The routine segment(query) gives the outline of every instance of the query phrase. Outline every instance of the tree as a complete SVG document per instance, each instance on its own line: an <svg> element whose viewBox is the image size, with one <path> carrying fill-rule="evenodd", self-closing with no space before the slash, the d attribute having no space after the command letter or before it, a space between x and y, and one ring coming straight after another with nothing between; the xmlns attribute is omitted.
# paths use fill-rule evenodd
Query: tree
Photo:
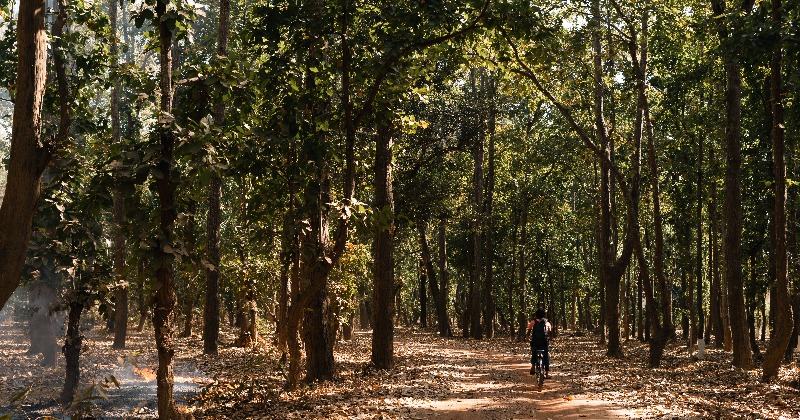
<svg viewBox="0 0 800 420"><path fill-rule="evenodd" d="M124 201L119 189L115 189L113 193L113 214L115 227L114 244L114 272L116 280L115 295L115 327L113 348L124 349L125 345L128 327L128 283L125 279L125 262L126 246L123 226L125 222ZM121 140L120 134L119 85L119 79L113 77L110 101L110 109L112 125L112 143L119 144ZM117 21L118 9L116 0L108 0L111 32L111 38L110 52L115 61L113 64L118 64L118 56Z"/></svg>
<svg viewBox="0 0 800 420"><path fill-rule="evenodd" d="M485 239L484 244L485 249L484 256L483 308L483 330L487 338L494 338L494 324L496 311L493 293L494 284L495 242L494 236L495 224L493 215L494 207L494 191L496 175L496 151L495 140L497 106L496 102L497 90L497 81L494 75L490 74L485 76L484 88L488 91L488 113L487 117L488 143L488 157L485 193L485 201L483 205L483 212L485 220L483 235Z"/></svg>
<svg viewBox="0 0 800 420"><path fill-rule="evenodd" d="M176 303L173 265L174 255L173 238L176 215L174 168L174 153L175 139L171 128L173 100L172 63L172 48L176 16L173 11L168 14L166 1L158 1L155 7L155 17L157 24L160 72L159 77L160 96L158 126L158 143L160 158L153 169L158 200L158 210L159 218L154 256L156 268L155 303L153 319L158 356L157 381L158 414L161 419L179 419L185 416L179 411L173 395L174 382L172 362L175 354L174 332L171 323L172 314Z"/></svg>
<svg viewBox="0 0 800 420"><path fill-rule="evenodd" d="M778 370L789 342L794 325L788 289L788 264L786 238L786 174L784 134L785 129L784 125L782 73L782 22L783 16L781 0L772 0L772 20L777 29L778 39L772 53L770 68L770 87L772 111L772 127L774 179L774 207L772 216L775 268L776 279L772 291L773 295L774 326L769 347L764 357L762 380L766 382L777 376Z"/></svg>
<svg viewBox="0 0 800 420"><path fill-rule="evenodd" d="M206 290L204 312L204 328L203 337L205 354L216 354L219 334L219 312L220 308L219 297L220 236L220 210L221 180L218 171L212 168L210 181L207 194L208 206L206 237L206 244L209 264L205 268L206 280ZM221 0L219 6L219 16L217 38L217 56L223 58L227 56L228 44L230 33L229 27L230 5L230 0ZM219 101L214 106L214 118L216 124L223 125L225 117L225 104L221 97Z"/></svg>
<svg viewBox="0 0 800 420"><path fill-rule="evenodd" d="M371 361L378 369L387 369L393 367L394 311L395 292L394 257L394 237L395 233L394 214L394 201L392 187L392 173L391 169L393 128L391 121L384 126L379 128L376 139L374 179L375 199L374 207L378 216L375 224L374 263L375 261L372 302L375 308L373 312L373 327Z"/></svg>
<svg viewBox="0 0 800 420"><path fill-rule="evenodd" d="M31 232L33 218L40 194L42 173L50 161L55 145L44 143L41 138L42 100L44 95L46 76L47 43L45 29L45 0L20 2L16 35L18 56L11 145L6 190L0 210L0 217L4 222L0 232L0 277L0 308L2 308L19 284Z"/></svg>
<svg viewBox="0 0 800 420"><path fill-rule="evenodd" d="M745 317L743 286L741 241L742 237L742 220L740 175L741 165L741 90L742 84L741 65L732 51L724 51L723 56L726 79L725 105L726 109L726 126L724 143L726 164L725 173L723 215L723 255L726 267L724 271L724 282L727 289L734 354L733 365L747 369L753 365L749 347ZM717 20L719 37L725 42L729 42L730 32L725 16L728 12L725 0L712 0L712 9ZM754 1L744 0L741 5L741 10L734 10L729 16L749 15Z"/></svg>

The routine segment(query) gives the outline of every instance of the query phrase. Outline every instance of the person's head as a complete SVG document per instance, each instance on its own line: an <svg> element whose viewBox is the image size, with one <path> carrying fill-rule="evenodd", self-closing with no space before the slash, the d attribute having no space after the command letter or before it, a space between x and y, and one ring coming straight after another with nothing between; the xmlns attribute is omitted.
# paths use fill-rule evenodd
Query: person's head
<svg viewBox="0 0 800 420"><path fill-rule="evenodd" d="M545 310L541 307L536 311L535 315L535 319L540 319L544 318L546 314Z"/></svg>

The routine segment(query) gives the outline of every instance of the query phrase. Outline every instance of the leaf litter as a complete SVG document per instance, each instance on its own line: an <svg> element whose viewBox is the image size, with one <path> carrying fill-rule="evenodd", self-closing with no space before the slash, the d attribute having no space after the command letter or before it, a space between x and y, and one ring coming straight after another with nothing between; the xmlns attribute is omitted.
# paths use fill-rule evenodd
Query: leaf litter
<svg viewBox="0 0 800 420"><path fill-rule="evenodd" d="M357 332L352 340L335 343L336 372L334 380L300 386L294 391L284 391L286 368L280 362L280 355L268 338L257 347L245 349L222 346L218 356L202 355L202 341L198 336L176 339L175 379L193 385L183 402L196 418L260 418L391 419L424 418L440 415L443 401L451 411L463 410L464 418L490 412L484 418L537 418L535 411L547 415L548 398L558 398L566 407L585 399L624 408L625 418L750 418L759 419L800 418L800 391L792 386L800 374L795 364L782 366L780 379L768 384L759 382L760 369L747 371L731 367L731 354L714 348L707 349L705 361L691 358L681 344L672 343L666 348L662 368L646 368L648 344L630 340L623 344L625 359L609 359L595 335L564 332L551 345L551 372L561 393L536 395L527 373L529 354L527 343L515 342L506 337L479 341L460 338L440 338L431 330L396 328L394 368L379 371L370 366L370 332ZM24 326L3 324L0 329L0 345L5 363L0 367L0 415L11 410L10 399L30 387L23 410L28 415L57 415L62 412L55 402L63 382L63 357L55 367L39 368L37 356L25 355L26 346L19 344ZM82 357L84 383L113 374L121 375L122 389L131 381L121 371L120 359L135 360L133 379L154 371L157 361L151 332L130 333L127 351L111 349L112 336L97 328L88 332ZM154 400L123 406L112 391L109 401L98 409L99 418L155 418ZM230 343L236 338L228 331L221 340Z"/></svg>

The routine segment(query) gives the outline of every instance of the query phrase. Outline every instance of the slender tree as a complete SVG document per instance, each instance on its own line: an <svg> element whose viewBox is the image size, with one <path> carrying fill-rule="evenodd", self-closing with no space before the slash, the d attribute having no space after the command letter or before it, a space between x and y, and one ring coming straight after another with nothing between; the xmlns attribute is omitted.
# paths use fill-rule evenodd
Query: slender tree
<svg viewBox="0 0 800 420"><path fill-rule="evenodd" d="M216 354L218 349L217 345L220 324L219 315L220 305L219 292L220 240L220 228L221 220L220 213L221 177L217 170L212 169L210 182L208 187L207 196L208 209L206 231L206 245L209 263L205 268L206 280L206 290L204 312L204 326L203 337L205 354ZM219 7L217 42L217 57L222 58L227 57L229 32L230 0L220 0ZM214 120L219 125L223 125L225 117L225 102L220 98L214 106Z"/></svg>
<svg viewBox="0 0 800 420"><path fill-rule="evenodd" d="M729 311L733 345L733 365L743 368L750 368L753 364L749 346L744 299L742 265L742 209L741 186L741 107L742 70L738 59L732 52L724 52L723 57L726 79L725 107L726 111L726 127L724 144L726 167L725 165L723 217L723 255L725 263L724 282L727 289ZM718 22L718 34L724 40L730 36L726 17L727 9L725 0L711 0L713 13ZM755 0L744 0L741 4L741 14L749 15ZM732 16L738 16L737 9L730 11Z"/></svg>
<svg viewBox="0 0 800 420"><path fill-rule="evenodd" d="M125 279L125 262L126 244L123 226L125 222L124 201L119 189L115 188L113 193L114 243L115 308L115 323L113 348L120 349L125 349L128 326L128 283ZM112 126L112 143L117 144L121 142L120 132L119 87L119 78L113 78L110 100L110 110ZM117 31L118 4L117 0L109 0L109 6L110 28L112 33L110 49L113 65L117 65L119 58Z"/></svg>
<svg viewBox="0 0 800 420"><path fill-rule="evenodd" d="M153 319L158 357L157 384L158 416L162 419L168 420L184 418L184 414L179 411L173 395L174 383L172 362L175 354L174 333L171 320L176 300L175 293L172 238L176 217L174 167L173 157L175 140L170 123L173 103L172 74L172 42L174 34L174 23L167 14L167 1L160 1L155 5L159 46L159 66L160 110L158 139L160 148L160 158L155 166L159 173L155 181L159 207L159 219L158 232L154 256L156 263L156 280L158 284L155 294L155 304Z"/></svg>
<svg viewBox="0 0 800 420"><path fill-rule="evenodd" d="M80 381L80 354L82 349L83 339L79 328L81 315L84 309L87 294L82 286L70 296L68 304L67 329L63 349L65 357L65 383L59 398L62 405L67 405L72 402ZM53 26L52 33L54 38L53 57L60 107L60 120L57 135L57 144L65 144L69 136L72 123L72 114L69 83L66 71L67 66L65 54L66 50L66 44L64 40L64 29L68 20L67 0L58 0L58 12ZM79 279L81 275L79 266ZM82 280L75 283L81 284Z"/></svg>
<svg viewBox="0 0 800 420"><path fill-rule="evenodd" d="M470 240L469 291L469 335L474 339L483 339L483 333L481 319L482 286L481 282L482 272L482 227L484 220L483 208L484 180L484 122L482 113L473 105L467 108L473 111L466 117L478 120L471 122L476 125L467 135L472 136L471 152L473 161L472 192L471 198L473 217ZM480 96L484 94L483 89L478 90L478 84L485 79L478 80L478 69L473 67L470 71L471 100L481 104Z"/></svg>
<svg viewBox="0 0 800 420"><path fill-rule="evenodd" d="M446 246L445 223L443 220L440 224L438 236L439 258L439 273L437 274L432 257L429 243L427 237L427 223L418 223L417 227L420 238L420 245L424 269L427 275L431 290L434 302L434 307L439 335L445 337L452 335L449 319L447 312L446 253Z"/></svg>
<svg viewBox="0 0 800 420"><path fill-rule="evenodd" d="M485 219L484 234L484 267L485 271L483 281L483 330L486 338L494 338L494 321L496 310L493 294L494 272L494 261L495 251L494 236L495 224L493 216L494 206L494 193L496 173L495 156L496 158L495 135L496 113L496 75L490 74L486 76L486 87L489 96L487 129L488 133L488 157L483 214Z"/></svg>
<svg viewBox="0 0 800 420"><path fill-rule="evenodd" d="M783 23L782 0L772 0L772 23L776 27L779 38L773 50L770 65L773 155L774 171L774 204L772 221L774 240L775 282L772 292L771 310L774 317L774 329L772 330L770 344L764 357L762 380L768 381L776 377L794 327L792 311L788 288L788 262L786 230L786 178L784 122L782 73L782 43L780 39Z"/></svg>

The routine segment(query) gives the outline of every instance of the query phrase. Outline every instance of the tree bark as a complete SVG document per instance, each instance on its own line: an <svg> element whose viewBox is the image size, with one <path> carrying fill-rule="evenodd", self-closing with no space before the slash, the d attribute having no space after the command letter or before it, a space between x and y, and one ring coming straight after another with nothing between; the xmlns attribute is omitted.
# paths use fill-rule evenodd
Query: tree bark
<svg viewBox="0 0 800 420"><path fill-rule="evenodd" d="M126 242L122 226L125 222L124 201L119 189L115 188L113 192L114 248L115 306L115 323L113 349L125 349L128 326L128 283L125 278L125 264ZM112 144L119 144L121 140L120 135L119 86L119 78L112 78L112 86L110 98L110 110L112 126ZM111 38L110 53L115 66L118 62L117 29L118 1L114 0L108 0L109 8L110 26L112 34Z"/></svg>
<svg viewBox="0 0 800 420"><path fill-rule="evenodd" d="M786 174L784 129L783 90L781 75L782 65L782 45L780 41L782 34L782 0L772 0L772 8L771 15L774 27L778 29L779 39L774 48L771 60L772 137L773 143L774 181L774 204L772 222L774 233L774 240L775 282L771 295L773 305L769 306L774 319L774 327L770 339L770 344L764 356L762 380L767 382L777 377L780 365L790 341L794 326L794 322L788 288L788 262L786 228Z"/></svg>
<svg viewBox="0 0 800 420"><path fill-rule="evenodd" d="M695 346L696 340L704 336L704 328L705 318L703 308L704 299L703 294L703 226L702 220L703 198L703 170L704 140L701 135L698 139L697 186L696 228L697 229L696 236L695 289L695 324L696 328L693 327L694 339L690 345Z"/></svg>
<svg viewBox="0 0 800 420"><path fill-rule="evenodd" d="M496 99L495 95L497 81L493 75L488 77L484 75L487 80L484 84L489 93L488 138L489 136L488 166L487 171L485 200L483 211L485 222L483 235L485 239L484 244L485 249L483 262L485 270L483 282L483 330L485 337L490 339L494 337L494 320L496 311L493 294L494 235L493 206L495 175L495 147Z"/></svg>
<svg viewBox="0 0 800 420"><path fill-rule="evenodd" d="M725 106L726 110L726 128L724 146L726 160L724 184L723 229L723 255L726 268L724 272L724 282L727 289L729 313L733 345L733 365L745 369L752 367L752 359L749 347L745 311L743 286L741 241L742 237L741 165L741 91L742 83L741 66L733 53L728 53L723 56L726 81ZM722 39L728 38L728 31L725 0L711 0L713 13L719 22L719 34ZM750 0L742 3L744 13L748 14L752 4Z"/></svg>
<svg viewBox="0 0 800 420"><path fill-rule="evenodd" d="M653 209L653 228L655 235L653 265L661 299L660 305L655 301L654 288L647 268L648 264L644 254L637 226L636 245L637 259L640 272L639 276L643 279L643 284L646 303L646 317L649 327L653 330L650 336L649 363L650 367L659 367L666 344L674 333L671 313L672 309L671 290L667 284L664 268L664 247L663 224L660 203L659 170L652 123L649 111L649 105L645 91L648 61L649 21L649 14L644 12L641 19L641 35L638 58L636 52L637 42L635 37L630 44L631 50L631 57L638 65L634 66L634 71L637 76L637 84L638 96L641 103L641 119L636 118L638 124L636 128L640 139L643 131L647 138L648 157L647 164L650 171L651 183L651 193ZM660 307L663 316L659 319L658 306Z"/></svg>
<svg viewBox="0 0 800 420"><path fill-rule="evenodd" d="M752 357L757 361L763 360L763 356L761 353L756 335L755 312L758 304L756 287L757 283L757 274L756 257L757 251L754 250L751 254L749 259L750 279L750 287L746 289L745 304L745 308L749 346L752 353Z"/></svg>
<svg viewBox="0 0 800 420"><path fill-rule="evenodd" d="M72 402L80 381L80 355L83 337L80 332L80 320L82 312L84 308L84 304L80 299L85 298L85 294L80 294L73 299L69 304L69 309L66 335L63 350L65 357L66 364L65 373L65 382L60 397L60 402L62 406L69 406Z"/></svg>
<svg viewBox="0 0 800 420"><path fill-rule="evenodd" d="M206 290L204 312L204 330L203 334L204 354L217 354L220 323L219 314L220 308L219 287L220 245L220 232L221 218L220 214L221 188L221 176L216 168L211 168L211 177L207 192L207 201L208 209L206 225L206 244L208 259L208 264L205 268L206 282ZM220 0L219 7L217 42L217 57L222 58L227 57L229 33L230 0ZM215 124L223 125L225 116L225 103L221 101L213 106Z"/></svg>
<svg viewBox="0 0 800 420"><path fill-rule="evenodd" d="M196 296L190 292L185 298L185 303L184 310L185 314L183 329L179 336L184 338L191 337L192 333L193 316L193 312L194 306L196 302Z"/></svg>
<svg viewBox="0 0 800 420"><path fill-rule="evenodd" d="M605 321L608 332L607 339L607 355L611 357L624 357L620 344L620 283L630 259L632 235L639 233L632 231L634 225L638 226L638 215L636 210L638 198L638 163L640 159L641 147L637 147L632 159L635 166L633 187L631 191L626 191L628 225L622 254L617 258L616 244L613 240L612 201L612 171L616 172L611 151L612 144L604 114L604 90L600 26L601 18L599 4L599 0L593 0L591 5L594 94L594 120L596 136L600 141L600 166L601 170L600 195L600 216L599 257L601 280L605 288ZM637 119L641 122L641 97L637 106Z"/></svg>
<svg viewBox="0 0 800 420"><path fill-rule="evenodd" d="M6 188L0 211L0 218L3 222L0 228L0 302L1 310L20 282L32 229L32 223L41 188L41 174L50 161L52 150L41 142L41 112L46 80L47 40L45 30L45 0L20 1L16 31L18 62L12 126L12 135Z"/></svg>
<svg viewBox="0 0 800 420"><path fill-rule="evenodd" d="M172 45L173 33L166 22L166 2L156 2L156 13L158 23L160 77L159 84L161 92L159 126L160 158L155 168L160 172L155 182L158 197L160 218L154 258L156 262L156 277L155 308L153 314L153 319L158 357L157 384L158 416L162 419L168 420L183 418L183 414L179 411L173 395L174 380L172 363L175 353L174 335L171 320L176 300L175 296L174 271L171 239L176 218L175 199L175 186L172 173L174 168L173 153L175 139L169 121L165 117L171 115L173 101L172 78Z"/></svg>
<svg viewBox="0 0 800 420"><path fill-rule="evenodd" d="M709 249L711 277L711 288L709 298L709 314L716 347L723 348L725 341L725 327L722 316L723 304L722 306L723 298L722 297L723 289L721 285L719 261L718 232L719 228L718 221L717 205L716 194L717 190L716 183L712 182L710 186L710 192L709 215L710 227L709 231L710 243ZM715 165L714 150L712 146L709 150L709 165Z"/></svg>
<svg viewBox="0 0 800 420"><path fill-rule="evenodd" d="M441 324L439 327L440 335L444 336L451 337L452 333L450 319L448 315L449 288L448 279L446 229L447 223L445 219L441 219L439 224L437 244L438 244L438 250L439 288L440 292L438 301L436 302L438 314L441 314L439 321Z"/></svg>
<svg viewBox="0 0 800 420"><path fill-rule="evenodd" d="M139 316L139 320L136 331L141 333L143 331L146 320L150 318L149 311L151 300L146 295L145 279L144 270L145 270L144 266L145 262L143 258L140 258L138 262L137 275L137 287L138 291L137 302Z"/></svg>
<svg viewBox="0 0 800 420"><path fill-rule="evenodd" d="M422 262L419 267L419 274L418 272L419 279L418 290L419 294L420 324L422 328L427 328L428 325L427 320L428 315L427 310L428 305L427 288L428 280L424 262Z"/></svg>
<svg viewBox="0 0 800 420"><path fill-rule="evenodd" d="M312 264L308 261L304 261L304 267L301 271L301 277L304 281L309 280L304 289L311 297L307 305L303 327L302 335L306 351L306 374L305 381L309 383L319 380L328 380L333 378L334 370L333 348L334 334L330 326L330 300L328 296L327 268ZM318 291L311 290L313 284L323 285Z"/></svg>
<svg viewBox="0 0 800 420"><path fill-rule="evenodd" d="M525 337L527 325L528 324L526 286L527 278L527 269L528 265L526 260L525 247L527 242L528 206L528 201L524 200L521 223L521 237L518 246L518 254L519 274L517 295L519 299L519 311L517 315L517 333L516 337L517 341L523 341Z"/></svg>
<svg viewBox="0 0 800 420"><path fill-rule="evenodd" d="M298 243L298 238L296 230L293 223L294 210L294 183L289 181L289 189L288 212L284 215L281 251L281 264L279 294L279 304L277 317L278 327L277 340L279 350L283 353L287 352L289 330L288 332L288 316L289 300L293 295L293 290L297 287L296 282L297 276L293 275L299 265L299 261L297 261ZM292 159L293 163L297 159Z"/></svg>
<svg viewBox="0 0 800 420"><path fill-rule="evenodd" d="M717 198L717 190L716 183L712 186L711 195L711 205L713 213L713 234L713 248L715 256L713 268L713 274L719 289L719 308L721 332L721 346L727 351L732 351L733 345L729 313L728 296L728 290L721 273L721 266L720 249L717 242L718 235L720 231L720 215L718 211ZM714 161L713 154L714 148L709 148L712 152L711 160Z"/></svg>
<svg viewBox="0 0 800 420"><path fill-rule="evenodd" d="M442 313L439 306L441 290L437 280L437 276L433 264L430 248L427 237L427 222L417 223L417 231L419 235L421 255L422 259L420 268L423 272L421 276L425 275L430 286L437 320L437 327L439 327L439 332L441 336L445 336L442 332L441 326L442 322ZM420 290L424 286L420 283ZM446 314L444 314L445 321L446 323Z"/></svg>
<svg viewBox="0 0 800 420"><path fill-rule="evenodd" d="M323 116L326 103L317 100L309 106L310 117L303 127L305 138L300 161L306 162L312 169L303 187L304 201L300 216L308 221L309 228L301 234L299 251L298 292L293 291L287 326L289 334L290 366L286 387L291 389L296 386L300 371L300 355L296 332L301 319L305 316L303 332L307 358L307 382L333 378L333 340L329 325L329 300L327 296L328 275L331 269L340 259L344 251L348 235L348 217L340 217L335 241L331 247L328 226L328 215L331 209L330 178L323 150L329 145L325 134L316 130L316 120ZM343 0L342 27L342 108L344 112L345 138L345 167L343 183L344 202L347 207L353 203L355 184L355 144L356 130L350 99L350 55L347 25L349 20L348 0ZM311 69L316 67L322 55L321 40L317 39L311 42L306 59L305 89L313 94L318 88L315 73ZM315 20L321 20L321 3L317 0L311 3Z"/></svg>
<svg viewBox="0 0 800 420"><path fill-rule="evenodd" d="M385 216L379 218L380 222L375 225L375 262L373 288L373 321L372 352L371 361L376 368L383 369L391 368L394 364L393 353L393 335L394 329L393 320L395 312L394 257L394 204L391 181L392 139L391 127L385 126L379 128L376 140L376 154L374 171L375 209Z"/></svg>
<svg viewBox="0 0 800 420"><path fill-rule="evenodd" d="M741 114L741 69L739 64L730 60L725 64L727 81L726 98L726 108L727 120L725 145L726 157L723 220L723 250L726 269L724 271L725 283L728 290L729 312L733 344L733 365L743 368L751 368L752 362L748 340L743 291L743 280L741 264L742 213L741 200L741 136L740 132Z"/></svg>
<svg viewBox="0 0 800 420"><path fill-rule="evenodd" d="M473 160L472 195L472 222L470 240L471 249L469 267L470 286L469 293L469 335L475 339L483 339L483 333L481 319L482 295L481 291L482 253L483 196L484 184L484 177L483 173L484 157L482 115L476 110L468 116L482 120L478 125L478 130L473 135L471 150ZM478 90L476 86L478 69L472 68L470 72L470 81L473 100L478 100Z"/></svg>

